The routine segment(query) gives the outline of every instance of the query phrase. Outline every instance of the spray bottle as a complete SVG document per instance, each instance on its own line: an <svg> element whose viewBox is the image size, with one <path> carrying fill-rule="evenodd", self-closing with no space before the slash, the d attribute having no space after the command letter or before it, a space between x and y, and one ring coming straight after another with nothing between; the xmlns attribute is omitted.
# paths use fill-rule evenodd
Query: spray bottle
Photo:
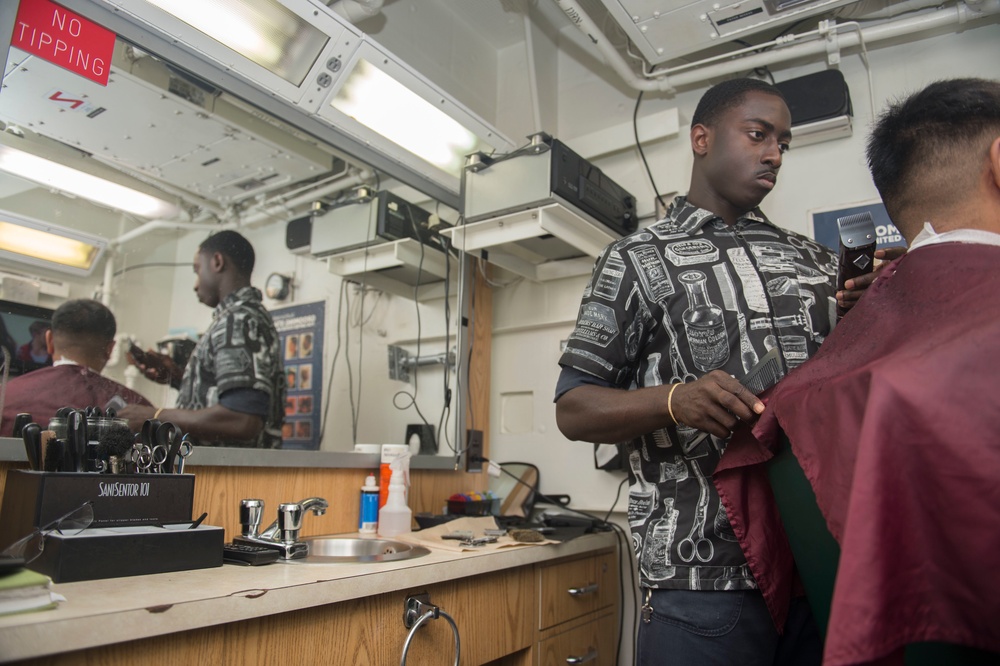
<svg viewBox="0 0 1000 666"><path fill-rule="evenodd" d="M403 467L403 458L398 458L391 463L391 474L388 498L386 503L379 512L378 521L378 535L385 537L394 536L411 531L412 511L406 503L406 492Z"/></svg>

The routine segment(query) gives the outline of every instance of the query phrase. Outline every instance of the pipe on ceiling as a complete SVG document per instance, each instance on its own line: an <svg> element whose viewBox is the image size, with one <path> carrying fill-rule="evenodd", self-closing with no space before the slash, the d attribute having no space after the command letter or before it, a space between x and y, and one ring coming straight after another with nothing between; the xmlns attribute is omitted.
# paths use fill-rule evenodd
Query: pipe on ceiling
<svg viewBox="0 0 1000 666"><path fill-rule="evenodd" d="M384 0L336 0L333 2L329 2L328 5L331 9L354 24L379 14L384 3Z"/></svg>
<svg viewBox="0 0 1000 666"><path fill-rule="evenodd" d="M362 170L355 173L333 181L323 186L281 203L262 207L242 219L239 226L252 228L266 222L285 219L288 215L295 214L295 209L300 206L311 203L325 196L339 192L370 181L373 177L373 172L369 170Z"/></svg>
<svg viewBox="0 0 1000 666"><path fill-rule="evenodd" d="M774 49L736 58L727 55L648 74L649 79L638 76L630 66L575 0L554 0L573 23L590 38L612 68L631 88L644 91L660 91L673 94L678 87L695 84L756 68L786 62L807 56L826 55L828 51L827 36L818 30L808 34L811 41L795 42L803 36L789 35L771 43L753 47L754 51L773 44ZM984 17L1000 13L1000 0L958 1L953 6L910 17L898 19L860 29L850 26L853 31L837 35L839 49L895 38L951 25L961 24ZM708 62L728 58L713 65Z"/></svg>
<svg viewBox="0 0 1000 666"><path fill-rule="evenodd" d="M281 220L295 213L295 208L312 202L327 195L339 192L370 180L374 176L370 170L363 170L331 182L323 186L281 203L263 207L238 221L231 221L220 224L205 224L208 219L215 219L214 215L204 214L194 221L162 220L154 220L123 234L111 241L111 246L119 246L155 230L205 230L210 228L214 230L245 228L253 228L265 222Z"/></svg>

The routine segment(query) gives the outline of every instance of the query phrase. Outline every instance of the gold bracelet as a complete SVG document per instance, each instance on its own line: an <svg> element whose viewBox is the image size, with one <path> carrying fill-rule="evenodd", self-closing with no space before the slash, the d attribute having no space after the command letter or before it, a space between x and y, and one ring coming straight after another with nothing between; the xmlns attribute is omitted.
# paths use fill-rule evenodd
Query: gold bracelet
<svg viewBox="0 0 1000 666"><path fill-rule="evenodd" d="M163 407L156 409L152 418L153 420L157 420L158 419L160 414L164 409Z"/></svg>
<svg viewBox="0 0 1000 666"><path fill-rule="evenodd" d="M671 388L668 394L668 413L676 426L678 422L672 411L672 396L676 388L682 384L678 383L674 383Z"/></svg>

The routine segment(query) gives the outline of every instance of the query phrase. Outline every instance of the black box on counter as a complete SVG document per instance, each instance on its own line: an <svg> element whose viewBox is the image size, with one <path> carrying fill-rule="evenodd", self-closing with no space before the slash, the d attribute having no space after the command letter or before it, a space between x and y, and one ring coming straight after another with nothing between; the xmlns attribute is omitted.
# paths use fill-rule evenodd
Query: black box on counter
<svg viewBox="0 0 1000 666"><path fill-rule="evenodd" d="M93 502L94 518L92 527L159 525L192 521L194 474L106 474L10 470L7 474L0 514L0 548L30 533L36 528L46 526L89 501Z"/></svg>
<svg viewBox="0 0 1000 666"><path fill-rule="evenodd" d="M46 536L44 549L38 559L29 563L28 567L51 577L54 582L60 583L219 567L223 562L224 527L200 525L196 528L127 527L90 528L73 535L65 535L54 532Z"/></svg>

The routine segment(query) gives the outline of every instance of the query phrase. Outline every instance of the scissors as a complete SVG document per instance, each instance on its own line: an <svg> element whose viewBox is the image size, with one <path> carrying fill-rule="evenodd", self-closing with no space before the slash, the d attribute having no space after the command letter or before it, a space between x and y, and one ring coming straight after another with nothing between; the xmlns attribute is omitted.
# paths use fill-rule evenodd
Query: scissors
<svg viewBox="0 0 1000 666"><path fill-rule="evenodd" d="M194 445L189 433L183 436L180 441L179 446L176 451L176 474L183 474L184 472L185 461L193 452Z"/></svg>
<svg viewBox="0 0 1000 666"><path fill-rule="evenodd" d="M136 440L131 451L131 462L137 467L136 471L140 473L151 471L154 464L153 448L155 445L155 433L160 424L158 420L149 419L144 422L140 431L136 436Z"/></svg>
<svg viewBox="0 0 1000 666"><path fill-rule="evenodd" d="M152 450L149 446L145 444L140 435L137 435L129 456L129 462L135 465L137 473L148 472L152 466Z"/></svg>
<svg viewBox="0 0 1000 666"><path fill-rule="evenodd" d="M153 462L161 473L172 474L174 467L174 462L181 446L180 430L173 424L169 422L164 422L156 426L154 437L155 443L152 448Z"/></svg>
<svg viewBox="0 0 1000 666"><path fill-rule="evenodd" d="M690 532L687 537L681 540L678 545L678 555L681 561L688 563L696 559L700 562L705 563L710 561L714 554L714 545L711 540L704 538L704 530L707 519L708 497L708 489L707 482L697 461L693 459L690 463L699 485L699 497L693 523ZM697 531L698 539L694 538Z"/></svg>

